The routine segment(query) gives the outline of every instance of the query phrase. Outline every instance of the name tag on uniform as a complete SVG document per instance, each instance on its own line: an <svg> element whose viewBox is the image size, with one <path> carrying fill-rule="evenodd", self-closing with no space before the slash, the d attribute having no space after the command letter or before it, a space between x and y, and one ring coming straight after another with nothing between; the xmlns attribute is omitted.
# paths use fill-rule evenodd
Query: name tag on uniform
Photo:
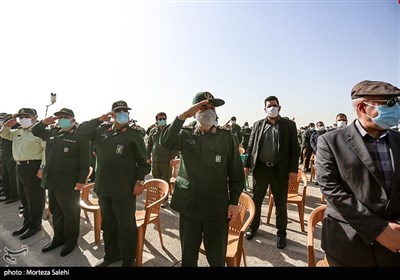
<svg viewBox="0 0 400 280"><path fill-rule="evenodd" d="M124 145L117 145L115 153L118 154L122 154L123 153Z"/></svg>
<svg viewBox="0 0 400 280"><path fill-rule="evenodd" d="M192 145L195 144L195 140L190 139L186 139L186 141L187 143Z"/></svg>
<svg viewBox="0 0 400 280"><path fill-rule="evenodd" d="M66 154L69 150L69 147L64 147L64 151Z"/></svg>
<svg viewBox="0 0 400 280"><path fill-rule="evenodd" d="M222 159L221 155L216 155L215 160L215 162L220 163Z"/></svg>

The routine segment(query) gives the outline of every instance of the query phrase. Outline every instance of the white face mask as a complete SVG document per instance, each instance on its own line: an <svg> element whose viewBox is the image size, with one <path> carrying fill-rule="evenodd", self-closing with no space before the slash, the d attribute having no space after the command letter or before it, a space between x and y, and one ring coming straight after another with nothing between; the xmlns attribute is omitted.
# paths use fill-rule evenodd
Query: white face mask
<svg viewBox="0 0 400 280"><path fill-rule="evenodd" d="M217 116L215 111L212 109L206 109L208 110L200 111L196 112L195 117L198 122L202 125L207 126L212 126L216 121Z"/></svg>
<svg viewBox="0 0 400 280"><path fill-rule="evenodd" d="M30 128L28 127L32 126L33 123L31 118L21 118L19 124L20 122L20 125L24 128Z"/></svg>
<svg viewBox="0 0 400 280"><path fill-rule="evenodd" d="M279 107L278 107L270 106L272 107L267 107L266 110L267 116L271 118L274 118L278 116L279 112Z"/></svg>
<svg viewBox="0 0 400 280"><path fill-rule="evenodd" d="M338 129L343 128L347 125L347 122L345 121L337 121L337 127Z"/></svg>

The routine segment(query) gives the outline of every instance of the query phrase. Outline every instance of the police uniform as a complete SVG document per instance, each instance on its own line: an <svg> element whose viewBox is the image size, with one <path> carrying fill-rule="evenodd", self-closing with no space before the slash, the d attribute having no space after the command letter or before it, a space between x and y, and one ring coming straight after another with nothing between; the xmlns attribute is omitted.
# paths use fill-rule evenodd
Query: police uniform
<svg viewBox="0 0 400 280"><path fill-rule="evenodd" d="M180 213L180 235L182 251L182 266L197 266L200 245L203 238L207 260L211 266L224 266L227 246L228 228L227 212L229 204L237 205L241 193L244 187L244 176L243 167L236 142L229 130L212 126L209 131L204 133L197 127L182 128L184 121L177 118L163 129L160 140L161 145L170 150L179 150L181 154L180 166L170 207ZM207 92L197 94L192 104L195 104L206 99L215 100L211 94Z"/></svg>
<svg viewBox="0 0 400 280"><path fill-rule="evenodd" d="M95 191L99 198L99 202L102 216L102 226L105 249L105 253L104 262L111 263L122 259L122 266L131 266L136 256L136 252L137 230L135 217L136 203L136 198L133 194L133 190L134 186L139 179L141 182L151 169L150 165L146 162L146 150L144 140L139 129L134 126L130 127L128 123L120 129L116 129L113 124L105 124L101 125L101 121L97 118L83 123L79 126L77 134L81 137L89 138L95 143L97 160L97 167L95 181ZM122 101L118 101L113 104L112 108L113 112L116 108L128 108L126 102Z"/></svg>
<svg viewBox="0 0 400 280"><path fill-rule="evenodd" d="M43 170L42 185L49 190L49 204L53 217L53 221L54 235L52 240L53 246L64 244L72 249L76 246L79 235L80 219L80 207L79 202L80 192L74 189L77 183L84 184L88 175L90 163L90 144L88 140L78 140L76 133L76 124L66 131L57 126L47 129L47 126L41 122L33 127L32 132L35 135L46 141L46 163ZM74 117L73 111L64 107L53 115L58 115L65 114Z"/></svg>
<svg viewBox="0 0 400 280"><path fill-rule="evenodd" d="M12 235L17 235L21 234L21 240L30 237L41 229L42 218L45 200L45 192L41 185L41 180L37 177L37 173L40 168L42 161L44 162L44 156L45 142L38 137L34 136L31 131L33 124L28 128L9 129L11 128L4 125L1 131L1 137L8 139L13 141L12 146L13 156L17 164L17 175L19 182L18 187L21 200L24 210L24 219L23 226L19 229L14 231ZM37 116L36 110L31 108L21 108L18 113L13 117L24 116Z"/></svg>

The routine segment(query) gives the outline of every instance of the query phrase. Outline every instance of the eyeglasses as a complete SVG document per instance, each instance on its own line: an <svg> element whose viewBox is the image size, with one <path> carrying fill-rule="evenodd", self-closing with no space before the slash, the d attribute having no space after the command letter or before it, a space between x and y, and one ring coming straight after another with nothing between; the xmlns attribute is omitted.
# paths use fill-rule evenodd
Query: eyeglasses
<svg viewBox="0 0 400 280"><path fill-rule="evenodd" d="M399 103L400 106L400 101L399 97L394 97L392 98L391 98L387 100L370 100L371 102L380 103L382 103L379 105L385 105L385 103L388 107L392 107L397 103Z"/></svg>
<svg viewBox="0 0 400 280"><path fill-rule="evenodd" d="M157 120L166 120L166 118L160 118Z"/></svg>

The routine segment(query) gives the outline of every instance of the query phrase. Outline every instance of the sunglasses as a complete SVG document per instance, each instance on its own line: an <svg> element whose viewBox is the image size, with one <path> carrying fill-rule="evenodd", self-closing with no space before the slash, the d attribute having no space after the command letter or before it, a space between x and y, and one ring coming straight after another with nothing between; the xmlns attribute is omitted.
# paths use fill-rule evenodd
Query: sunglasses
<svg viewBox="0 0 400 280"><path fill-rule="evenodd" d="M160 118L157 120L166 120L166 118Z"/></svg>
<svg viewBox="0 0 400 280"><path fill-rule="evenodd" d="M119 112L128 112L128 109L115 109L114 112L118 113Z"/></svg>

